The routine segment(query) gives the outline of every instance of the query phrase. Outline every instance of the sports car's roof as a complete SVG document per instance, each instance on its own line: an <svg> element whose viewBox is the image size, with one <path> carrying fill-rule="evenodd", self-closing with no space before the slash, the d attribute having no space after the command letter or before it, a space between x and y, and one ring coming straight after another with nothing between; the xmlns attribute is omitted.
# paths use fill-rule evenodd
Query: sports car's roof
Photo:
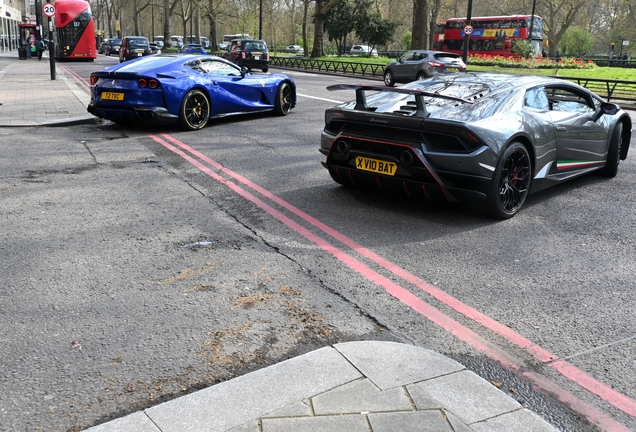
<svg viewBox="0 0 636 432"><path fill-rule="evenodd" d="M426 118L436 118L466 122L471 122L493 116L499 113L508 113L520 109L524 89L554 83L578 87L573 83L550 77L487 73L460 73L456 74L438 74L428 79L415 81L397 89L384 87L378 93L364 97L357 95L357 100L339 105L340 109L368 111L375 114L380 113L422 116ZM423 96L423 101L416 104L418 95ZM408 90L419 91L420 95L415 92L409 96Z"/></svg>
<svg viewBox="0 0 636 432"><path fill-rule="evenodd" d="M163 69L170 69L169 65L179 65L198 58L213 58L227 63L227 61L219 57L209 55L191 54L170 54L166 55L162 55L148 56L113 66L104 70L104 72L111 72L115 71L119 73L145 73L152 70Z"/></svg>

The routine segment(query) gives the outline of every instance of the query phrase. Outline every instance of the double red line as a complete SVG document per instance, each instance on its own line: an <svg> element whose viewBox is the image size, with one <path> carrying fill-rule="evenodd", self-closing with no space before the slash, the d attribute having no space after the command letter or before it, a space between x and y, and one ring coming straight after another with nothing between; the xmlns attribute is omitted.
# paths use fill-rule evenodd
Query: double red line
<svg viewBox="0 0 636 432"><path fill-rule="evenodd" d="M331 255L370 281L385 289L388 293L426 318L444 329L509 370L515 371L539 390L554 396L588 421L606 431L630 431L626 427L539 374L525 370L523 360L512 355L422 300L400 285L381 275L357 259L320 237L252 193L249 189L350 248L367 259L423 291L435 299L501 337L514 346L523 350L539 362L555 370L563 376L599 397L616 408L631 416L636 417L636 402L595 379L568 362L551 353L504 325L487 316L371 251L268 191L167 134L153 135L149 133L150 138L190 163L207 175L223 184Z"/></svg>

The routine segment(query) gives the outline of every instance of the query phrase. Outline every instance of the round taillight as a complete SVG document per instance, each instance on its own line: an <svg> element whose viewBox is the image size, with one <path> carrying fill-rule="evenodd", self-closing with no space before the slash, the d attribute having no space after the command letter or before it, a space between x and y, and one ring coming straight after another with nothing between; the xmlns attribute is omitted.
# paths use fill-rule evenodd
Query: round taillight
<svg viewBox="0 0 636 432"><path fill-rule="evenodd" d="M148 83L148 87L152 89L155 89L160 86L159 85L158 81L154 79L150 79Z"/></svg>
<svg viewBox="0 0 636 432"><path fill-rule="evenodd" d="M90 76L90 81L91 85L93 85L97 84L98 80L99 79L95 76L90 75L92 76Z"/></svg>
<svg viewBox="0 0 636 432"><path fill-rule="evenodd" d="M147 86L147 82L146 79L142 78L137 81L139 88L145 88Z"/></svg>

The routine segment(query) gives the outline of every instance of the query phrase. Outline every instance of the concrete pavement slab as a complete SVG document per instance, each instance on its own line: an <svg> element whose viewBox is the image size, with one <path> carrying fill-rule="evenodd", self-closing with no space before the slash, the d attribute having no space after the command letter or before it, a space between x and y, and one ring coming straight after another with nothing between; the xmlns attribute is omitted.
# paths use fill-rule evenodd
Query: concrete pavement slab
<svg viewBox="0 0 636 432"><path fill-rule="evenodd" d="M412 410L410 401L403 387L398 387L382 391L375 386L370 380L366 378L354 381L314 397L312 399L315 415L387 411Z"/></svg>
<svg viewBox="0 0 636 432"><path fill-rule="evenodd" d="M452 427L445 418L442 410L433 410L429 411L406 412L398 413L372 413L367 416L373 432L393 432L397 431L404 432L453 432Z"/></svg>
<svg viewBox="0 0 636 432"><path fill-rule="evenodd" d="M162 432L148 417L144 412L137 412L127 416L87 429L86 432Z"/></svg>
<svg viewBox="0 0 636 432"><path fill-rule="evenodd" d="M425 391L433 398L441 402L449 410L465 423L470 424L510 412L521 409L521 405L501 391L472 372L467 370L421 382L407 387L410 393L413 386Z"/></svg>
<svg viewBox="0 0 636 432"><path fill-rule="evenodd" d="M369 427L365 415L355 414L350 415L334 416L324 416L274 419L263 419L262 428L262 432L333 432L369 432Z"/></svg>
<svg viewBox="0 0 636 432"><path fill-rule="evenodd" d="M521 432L533 432L539 430L550 432L558 432L558 430L550 425L534 413L526 409L523 409L485 420L485 421L472 424L471 427L475 432L506 432L510 431Z"/></svg>
<svg viewBox="0 0 636 432"><path fill-rule="evenodd" d="M463 365L449 358L434 352L410 345L388 342L380 342L368 341L366 342L349 342L345 344L338 344L333 346L338 350L357 368L377 386L383 390L433 378L466 369Z"/></svg>
<svg viewBox="0 0 636 432"><path fill-rule="evenodd" d="M295 402L320 393L362 377L362 375L333 348L326 347L309 353L245 375L180 398L164 403L146 410L147 414L163 432L175 432L222 431L238 426Z"/></svg>

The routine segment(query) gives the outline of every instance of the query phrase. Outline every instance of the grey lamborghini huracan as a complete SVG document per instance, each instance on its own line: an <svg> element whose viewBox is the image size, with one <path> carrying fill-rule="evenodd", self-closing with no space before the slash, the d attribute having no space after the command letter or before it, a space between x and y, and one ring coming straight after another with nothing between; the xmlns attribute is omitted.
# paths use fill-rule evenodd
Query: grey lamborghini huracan
<svg viewBox="0 0 636 432"><path fill-rule="evenodd" d="M343 185L399 190L409 196L452 201L480 201L488 214L503 219L512 217L521 209L528 194L593 171L608 177L615 177L619 162L627 157L632 127L630 116L617 105L609 103L583 87L558 78L484 73L464 73L435 76L399 87L355 85L333 85L328 90L355 90L356 99L327 109L320 150L326 157L325 166L334 180Z"/></svg>

